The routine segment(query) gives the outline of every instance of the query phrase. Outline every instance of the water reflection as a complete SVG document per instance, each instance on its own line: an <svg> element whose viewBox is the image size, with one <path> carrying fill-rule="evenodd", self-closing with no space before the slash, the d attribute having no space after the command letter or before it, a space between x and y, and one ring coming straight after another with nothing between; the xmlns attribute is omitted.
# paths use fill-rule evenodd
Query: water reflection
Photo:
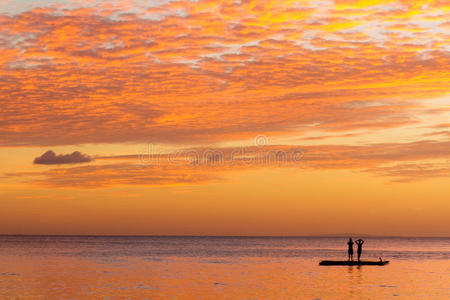
<svg viewBox="0 0 450 300"><path fill-rule="evenodd" d="M0 299L90 299L94 298L105 299L135 298L140 299L350 299L389 299L397 295L404 299L449 299L450 260L435 259L447 256L446 240L434 248L429 245L428 253L437 252L434 259L428 259L429 254L425 256L406 254L403 259L393 260L389 266L338 266L326 267L317 265L319 260L334 255L342 255L342 250L333 250L336 241L331 238L328 245L326 239L304 241L292 239L219 239L203 240L198 244L199 239L146 239L114 238L110 239L80 238L73 240L64 237L61 241L49 239L41 240L34 238L30 240L18 239L11 241L3 240L0 244ZM415 243L417 249L412 246L407 251L421 253L425 245ZM310 247L320 243L323 250L311 252ZM384 252L378 240L379 245L377 251Z"/></svg>

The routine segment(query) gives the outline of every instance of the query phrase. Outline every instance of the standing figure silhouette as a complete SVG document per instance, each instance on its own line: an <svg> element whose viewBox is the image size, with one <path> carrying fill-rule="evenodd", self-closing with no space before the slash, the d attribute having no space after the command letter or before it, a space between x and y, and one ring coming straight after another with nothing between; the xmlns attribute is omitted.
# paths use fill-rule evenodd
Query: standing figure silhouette
<svg viewBox="0 0 450 300"><path fill-rule="evenodd" d="M348 260L351 261L349 260L353 261L353 246L354 242L353 244L352 238L349 238L348 243L347 241L348 249Z"/></svg>
<svg viewBox="0 0 450 300"><path fill-rule="evenodd" d="M360 259L362 251L362 246L364 242L364 240L360 239L356 240L355 242L357 245L357 251L358 261L360 261Z"/></svg>

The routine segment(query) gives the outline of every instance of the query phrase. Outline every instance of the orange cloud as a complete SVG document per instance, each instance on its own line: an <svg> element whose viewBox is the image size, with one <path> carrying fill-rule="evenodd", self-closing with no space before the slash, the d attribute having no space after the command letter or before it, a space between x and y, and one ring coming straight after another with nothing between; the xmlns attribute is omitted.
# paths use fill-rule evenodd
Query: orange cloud
<svg viewBox="0 0 450 300"><path fill-rule="evenodd" d="M234 171L258 169L272 167L281 167L298 168L312 170L324 170L337 169L369 172L379 176L384 176L398 182L407 182L412 180L446 176L449 174L450 141L438 141L424 140L419 142L372 144L361 146L331 145L303 146L284 145L217 148L188 148L176 152L163 154L159 153L146 153L131 155L97 157L97 161L105 161L101 164L64 168L57 168L41 171L14 172L6 175L10 177L20 177L31 183L53 187L67 187L96 188L119 185L144 185L157 186L187 184L197 184L226 179L228 173ZM123 162L110 163L110 160Z"/></svg>
<svg viewBox="0 0 450 300"><path fill-rule="evenodd" d="M449 78L447 67L449 63L447 36L443 29L448 19L448 10L443 2L432 2L428 10L421 4L402 1L343 2L318 5L312 1L241 1L225 1L171 2L150 6L134 2L118 1L113 3L101 2L65 6L59 5L32 9L21 13L0 15L0 97L2 104L0 111L0 145L68 145L84 143L111 143L145 141L176 143L197 143L247 138L261 132L281 135L305 132L305 127L315 123L314 128L325 132L399 127L419 122L417 116L429 114L426 99L448 95Z"/></svg>
<svg viewBox="0 0 450 300"><path fill-rule="evenodd" d="M435 177L450 177L450 162L445 163L417 163L397 164L393 166L383 167L379 167L371 169L366 170L367 172L374 173L380 176L387 176L391 177L393 182L409 182L414 180L434 178Z"/></svg>

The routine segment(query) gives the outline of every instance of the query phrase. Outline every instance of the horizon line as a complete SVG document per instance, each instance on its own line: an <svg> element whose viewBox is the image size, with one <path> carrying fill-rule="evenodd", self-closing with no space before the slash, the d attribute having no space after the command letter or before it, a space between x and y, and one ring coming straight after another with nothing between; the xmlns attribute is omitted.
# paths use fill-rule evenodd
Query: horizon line
<svg viewBox="0 0 450 300"><path fill-rule="evenodd" d="M344 238L358 236L358 237L373 238L450 238L450 236L436 235L384 235L362 234L330 234L308 235L174 235L166 234L162 235L154 234L12 234L0 233L0 236L13 236L34 237L32 236L41 237L151 237L174 238Z"/></svg>

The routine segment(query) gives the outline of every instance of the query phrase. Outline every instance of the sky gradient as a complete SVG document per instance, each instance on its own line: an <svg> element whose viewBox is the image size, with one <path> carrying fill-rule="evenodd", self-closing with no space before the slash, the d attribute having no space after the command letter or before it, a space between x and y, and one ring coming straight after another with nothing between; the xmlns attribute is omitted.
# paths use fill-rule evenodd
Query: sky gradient
<svg viewBox="0 0 450 300"><path fill-rule="evenodd" d="M450 6L448 1L401 1L384 0L362 1L201 1L16 1L0 2L0 199L4 208L0 213L0 233L81 234L299 235L350 233L395 235L450 236Z"/></svg>

